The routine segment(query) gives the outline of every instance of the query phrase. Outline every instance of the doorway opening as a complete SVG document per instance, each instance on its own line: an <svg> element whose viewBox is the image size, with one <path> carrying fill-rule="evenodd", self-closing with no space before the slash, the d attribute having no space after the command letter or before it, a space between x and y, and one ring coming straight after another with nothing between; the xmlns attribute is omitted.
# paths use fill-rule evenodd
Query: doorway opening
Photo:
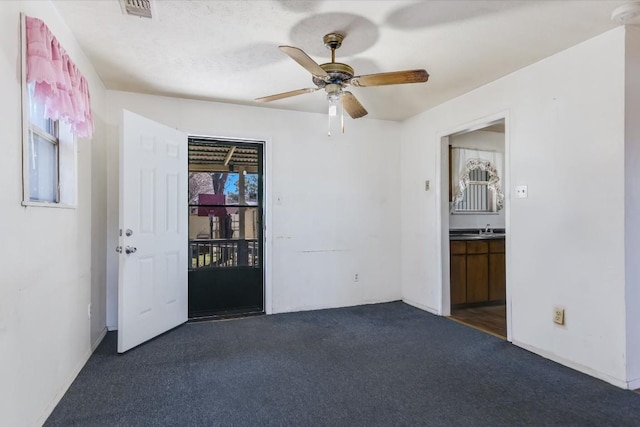
<svg viewBox="0 0 640 427"><path fill-rule="evenodd" d="M188 146L189 170L189 232L188 317L192 320L200 320L264 314L264 305L263 180L263 143L195 137L190 137Z"/></svg>
<svg viewBox="0 0 640 427"><path fill-rule="evenodd" d="M443 313L452 319L500 337L508 339L506 272L506 244L507 232L504 192L506 188L505 157L506 148L505 119L503 118L450 134L442 139L442 187L443 297Z"/></svg>

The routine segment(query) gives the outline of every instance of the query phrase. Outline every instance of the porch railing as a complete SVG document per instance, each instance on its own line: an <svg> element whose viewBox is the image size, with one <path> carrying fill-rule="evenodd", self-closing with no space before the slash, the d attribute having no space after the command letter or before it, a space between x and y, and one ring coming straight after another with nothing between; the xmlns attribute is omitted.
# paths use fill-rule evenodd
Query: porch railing
<svg viewBox="0 0 640 427"><path fill-rule="evenodd" d="M257 239L247 239L243 240L233 239L195 239L189 241L190 269L211 268L219 268L245 266L254 267L259 266L258 242Z"/></svg>

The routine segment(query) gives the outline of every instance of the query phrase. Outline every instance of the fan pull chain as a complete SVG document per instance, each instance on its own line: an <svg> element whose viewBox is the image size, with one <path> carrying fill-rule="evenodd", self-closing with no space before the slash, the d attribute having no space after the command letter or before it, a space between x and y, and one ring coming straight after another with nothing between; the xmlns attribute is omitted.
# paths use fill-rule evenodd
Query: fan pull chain
<svg viewBox="0 0 640 427"><path fill-rule="evenodd" d="M341 111L341 131L344 135L345 128L344 123L344 105L342 97L339 99L342 106L340 113Z"/></svg>
<svg viewBox="0 0 640 427"><path fill-rule="evenodd" d="M344 134L345 130L344 109L344 104L341 96L337 101L334 98L333 100L329 99L328 108L328 130L327 134L330 138L332 135L332 126L338 128L339 125L340 132ZM331 121L336 120L336 122Z"/></svg>

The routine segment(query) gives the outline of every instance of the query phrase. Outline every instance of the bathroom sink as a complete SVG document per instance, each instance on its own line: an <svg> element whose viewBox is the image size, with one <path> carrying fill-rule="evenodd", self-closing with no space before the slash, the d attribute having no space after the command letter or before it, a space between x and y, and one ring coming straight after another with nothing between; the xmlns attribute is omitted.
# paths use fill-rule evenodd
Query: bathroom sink
<svg viewBox="0 0 640 427"><path fill-rule="evenodd" d="M482 233L476 232L474 233L450 233L450 240L480 240L501 239L505 239L505 233Z"/></svg>

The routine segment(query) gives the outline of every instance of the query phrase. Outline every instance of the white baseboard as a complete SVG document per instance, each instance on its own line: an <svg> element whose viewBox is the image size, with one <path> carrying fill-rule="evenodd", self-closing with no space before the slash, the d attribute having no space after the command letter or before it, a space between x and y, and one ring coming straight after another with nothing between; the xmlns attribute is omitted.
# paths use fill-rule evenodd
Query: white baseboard
<svg viewBox="0 0 640 427"><path fill-rule="evenodd" d="M51 414L64 395L78 375L104 337L106 336L107 328L105 327L96 340L92 344L90 348L81 359L80 361L67 377L59 389L52 398L49 403L45 408L41 416L39 417L37 425L43 425L44 423Z"/></svg>
<svg viewBox="0 0 640 427"><path fill-rule="evenodd" d="M363 305L380 304L393 302L401 300L398 296L390 299L376 300L367 300L361 301L354 303L350 303L343 305L333 305L329 306L323 305L310 305L300 306L286 307L283 309L274 310L271 314L276 314L291 313L308 311L341 308L354 307Z"/></svg>
<svg viewBox="0 0 640 427"><path fill-rule="evenodd" d="M436 315L441 315L440 311L436 309L408 299L404 298L403 297L402 301L407 304Z"/></svg>
<svg viewBox="0 0 640 427"><path fill-rule="evenodd" d="M552 353L544 351L530 345L514 340L513 339L512 344L538 355L575 370L604 381L620 388L633 390L640 389L640 378L633 380L627 381L616 378L588 367L558 356ZM405 303L436 315L442 315L437 309L406 299L402 299Z"/></svg>
<svg viewBox="0 0 640 427"><path fill-rule="evenodd" d="M636 379L628 381L628 388L632 390L636 390L640 389L640 378Z"/></svg>
<svg viewBox="0 0 640 427"><path fill-rule="evenodd" d="M95 350L97 348L104 338L106 336L108 329L105 327L98 336L94 342L91 346L91 352L93 353Z"/></svg>
<svg viewBox="0 0 640 427"><path fill-rule="evenodd" d="M515 345L533 353L575 370L604 381L620 388L625 389L630 388L631 383L611 376L588 367L561 357L557 355L518 341L513 339L512 343ZM637 380L639 387L640 385L640 380Z"/></svg>

